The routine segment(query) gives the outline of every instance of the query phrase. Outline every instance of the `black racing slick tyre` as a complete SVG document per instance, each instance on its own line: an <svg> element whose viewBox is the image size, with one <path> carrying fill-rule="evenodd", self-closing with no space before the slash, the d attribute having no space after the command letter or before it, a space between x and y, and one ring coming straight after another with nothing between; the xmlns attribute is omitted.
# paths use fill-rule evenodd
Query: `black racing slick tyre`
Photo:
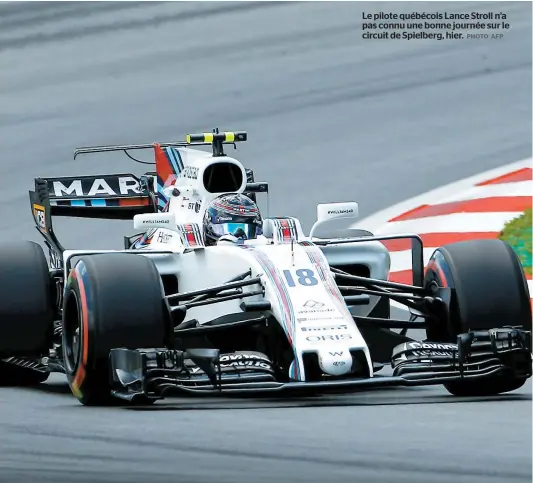
<svg viewBox="0 0 533 483"><path fill-rule="evenodd" d="M160 275L153 262L145 256L125 253L109 253L81 257L69 275L65 288L63 312L63 353L67 378L72 392L82 404L93 406L112 405L119 402L111 393L112 387L109 360L110 351L114 348L125 348L129 349L165 347L170 331L169 313L165 302Z"/></svg>
<svg viewBox="0 0 533 483"><path fill-rule="evenodd" d="M45 255L40 245L30 241L0 244L0 359L6 359L0 365L0 385L35 385L46 380L49 373L31 369L31 363L25 365L9 362L15 358L33 360L47 354L52 342L55 309L54 305L54 289Z"/></svg>
<svg viewBox="0 0 533 483"><path fill-rule="evenodd" d="M474 330L487 330L509 326L531 331L532 323L532 315L529 290L526 279L518 257L509 245L499 239L482 239L455 243L441 247L434 252L428 263L425 279L426 286L435 281L441 286L453 289L450 307L450 320L448 325L441 324L432 326L427 329L427 337L430 342L455 342L459 334ZM524 385L526 378L515 379L496 376L475 381L456 381L443 384L451 394L458 396L487 396L513 391Z"/></svg>

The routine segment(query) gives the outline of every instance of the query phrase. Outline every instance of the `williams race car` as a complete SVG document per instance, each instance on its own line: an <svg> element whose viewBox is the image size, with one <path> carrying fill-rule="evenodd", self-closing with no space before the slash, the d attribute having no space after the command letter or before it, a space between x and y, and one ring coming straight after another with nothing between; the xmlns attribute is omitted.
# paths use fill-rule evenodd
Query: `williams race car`
<svg viewBox="0 0 533 483"><path fill-rule="evenodd" d="M318 204L316 222L306 236L298 219L289 216L262 218L261 233L254 237L221 236L215 245L206 244L203 220L208 204L227 193L244 194L254 200L268 194L268 183L255 182L253 172L224 153L224 146L247 140L246 132L214 132L188 135L186 142L81 148L74 155L123 150L129 157L132 150L154 149L156 171L137 176L130 174L35 179L35 189L30 192L31 211L49 252L49 262L39 243L4 243L0 248L0 379L3 384L35 385L46 380L50 372L65 372L73 395L84 405L103 405L115 403L147 404L174 394L313 394L397 385L412 386L441 384L455 396L488 396L516 390L531 376L531 309L528 288L519 260L511 248L500 240L476 240L445 245L435 251L424 270L421 238L413 233L378 237L361 230L344 237L317 235L319 230L358 216L357 202ZM125 237L123 250L65 250L53 232L53 216L130 219L139 233ZM411 242L413 285L389 282L390 256L385 244L402 239ZM391 300L403 304L411 313L409 320L393 320L390 315ZM408 329L425 329L425 340L415 340L407 336ZM379 375L379 371L390 364L393 375ZM206 152L196 146L211 146Z"/></svg>

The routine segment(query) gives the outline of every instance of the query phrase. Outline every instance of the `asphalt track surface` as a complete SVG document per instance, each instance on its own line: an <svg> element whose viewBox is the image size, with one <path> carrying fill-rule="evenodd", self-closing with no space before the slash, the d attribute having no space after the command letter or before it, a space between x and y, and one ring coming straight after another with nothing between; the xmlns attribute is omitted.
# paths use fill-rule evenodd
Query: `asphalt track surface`
<svg viewBox="0 0 533 483"><path fill-rule="evenodd" d="M358 200L363 215L457 179L531 155L531 3L411 3L210 4L40 3L0 4L0 225L6 237L36 239L27 196L33 177L134 171L144 168L116 155L70 160L73 148L81 145L179 140L185 133L214 128L248 130L250 141L239 149L240 158L271 186L270 214L298 216L309 229L317 202ZM482 401L452 399L442 388L403 389L292 401L187 399L160 403L149 409L97 409L81 407L70 394L63 378L56 375L40 389L0 389L0 481L80 481L287 482L515 482L531 481L531 384L508 396ZM360 26L361 12L405 11L504 11L512 27L501 41L362 41ZM60 238L68 248L121 248L122 235L133 232L128 224L73 220L57 222Z"/></svg>

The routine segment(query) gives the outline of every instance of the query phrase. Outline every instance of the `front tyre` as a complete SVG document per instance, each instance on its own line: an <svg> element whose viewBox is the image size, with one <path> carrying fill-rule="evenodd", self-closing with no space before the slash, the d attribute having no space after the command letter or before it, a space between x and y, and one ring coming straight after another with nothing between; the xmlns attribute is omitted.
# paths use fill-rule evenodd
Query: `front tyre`
<svg viewBox="0 0 533 483"><path fill-rule="evenodd" d="M518 257L509 245L499 239L481 239L450 244L439 248L433 254L428 263L425 279L426 287L435 281L441 286L453 289L450 311L450 321L448 325L440 324L427 328L427 341L438 342L455 342L459 334L475 330L487 330L511 326L524 330L530 331L532 326L532 316L529 291L526 279ZM516 390L523 386L527 379L502 376L495 376L474 381L455 381L444 384L445 388L452 394L458 396L488 396Z"/></svg>
<svg viewBox="0 0 533 483"><path fill-rule="evenodd" d="M68 382L72 392L83 405L114 405L119 401L111 395L112 387L109 360L110 351L114 348L125 348L132 349L165 347L170 333L170 325L167 307L165 303L160 275L152 261L145 256L125 253L109 253L82 257L72 270L66 283L63 310L63 354Z"/></svg>

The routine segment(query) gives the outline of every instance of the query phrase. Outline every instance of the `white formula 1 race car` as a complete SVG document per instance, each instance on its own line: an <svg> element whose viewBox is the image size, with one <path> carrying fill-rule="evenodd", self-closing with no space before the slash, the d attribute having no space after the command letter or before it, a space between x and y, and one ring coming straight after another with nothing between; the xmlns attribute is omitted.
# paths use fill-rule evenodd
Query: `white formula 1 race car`
<svg viewBox="0 0 533 483"><path fill-rule="evenodd" d="M436 250L424 272L421 238L413 234L378 237L360 230L348 238L320 238L314 235L332 220L353 221L359 209L356 202L318 204L316 222L307 236L296 217L263 218L262 236L242 242L223 236L215 246L205 246L202 220L207 203L223 193L244 193L255 200L259 193L268 193L268 184L255 182L252 172L224 153L224 145L247 140L246 132L214 132L187 136L187 142L82 148L74 154L154 149L156 171L139 177L129 174L37 179L30 195L32 214L49 250L49 263L40 245L33 242L6 243L0 246L0 380L5 384L36 384L45 380L50 372L65 372L73 394L85 405L104 405L122 401L147 404L172 394L280 393L304 394L385 386L443 384L450 393L460 396L486 396L516 390L531 376L531 310L528 288L519 260L509 246L498 240L477 240L447 245ZM125 238L125 250L87 251L65 249L58 240L52 227L52 216L129 219L141 233ZM413 286L388 281L390 256L382 241L403 238L412 241ZM410 321L390 318L390 301L402 302L411 313ZM425 329L426 337L422 342L406 336L409 328ZM386 365L392 365L392 376L381 376L377 373ZM212 146L212 153L193 147L199 145Z"/></svg>

